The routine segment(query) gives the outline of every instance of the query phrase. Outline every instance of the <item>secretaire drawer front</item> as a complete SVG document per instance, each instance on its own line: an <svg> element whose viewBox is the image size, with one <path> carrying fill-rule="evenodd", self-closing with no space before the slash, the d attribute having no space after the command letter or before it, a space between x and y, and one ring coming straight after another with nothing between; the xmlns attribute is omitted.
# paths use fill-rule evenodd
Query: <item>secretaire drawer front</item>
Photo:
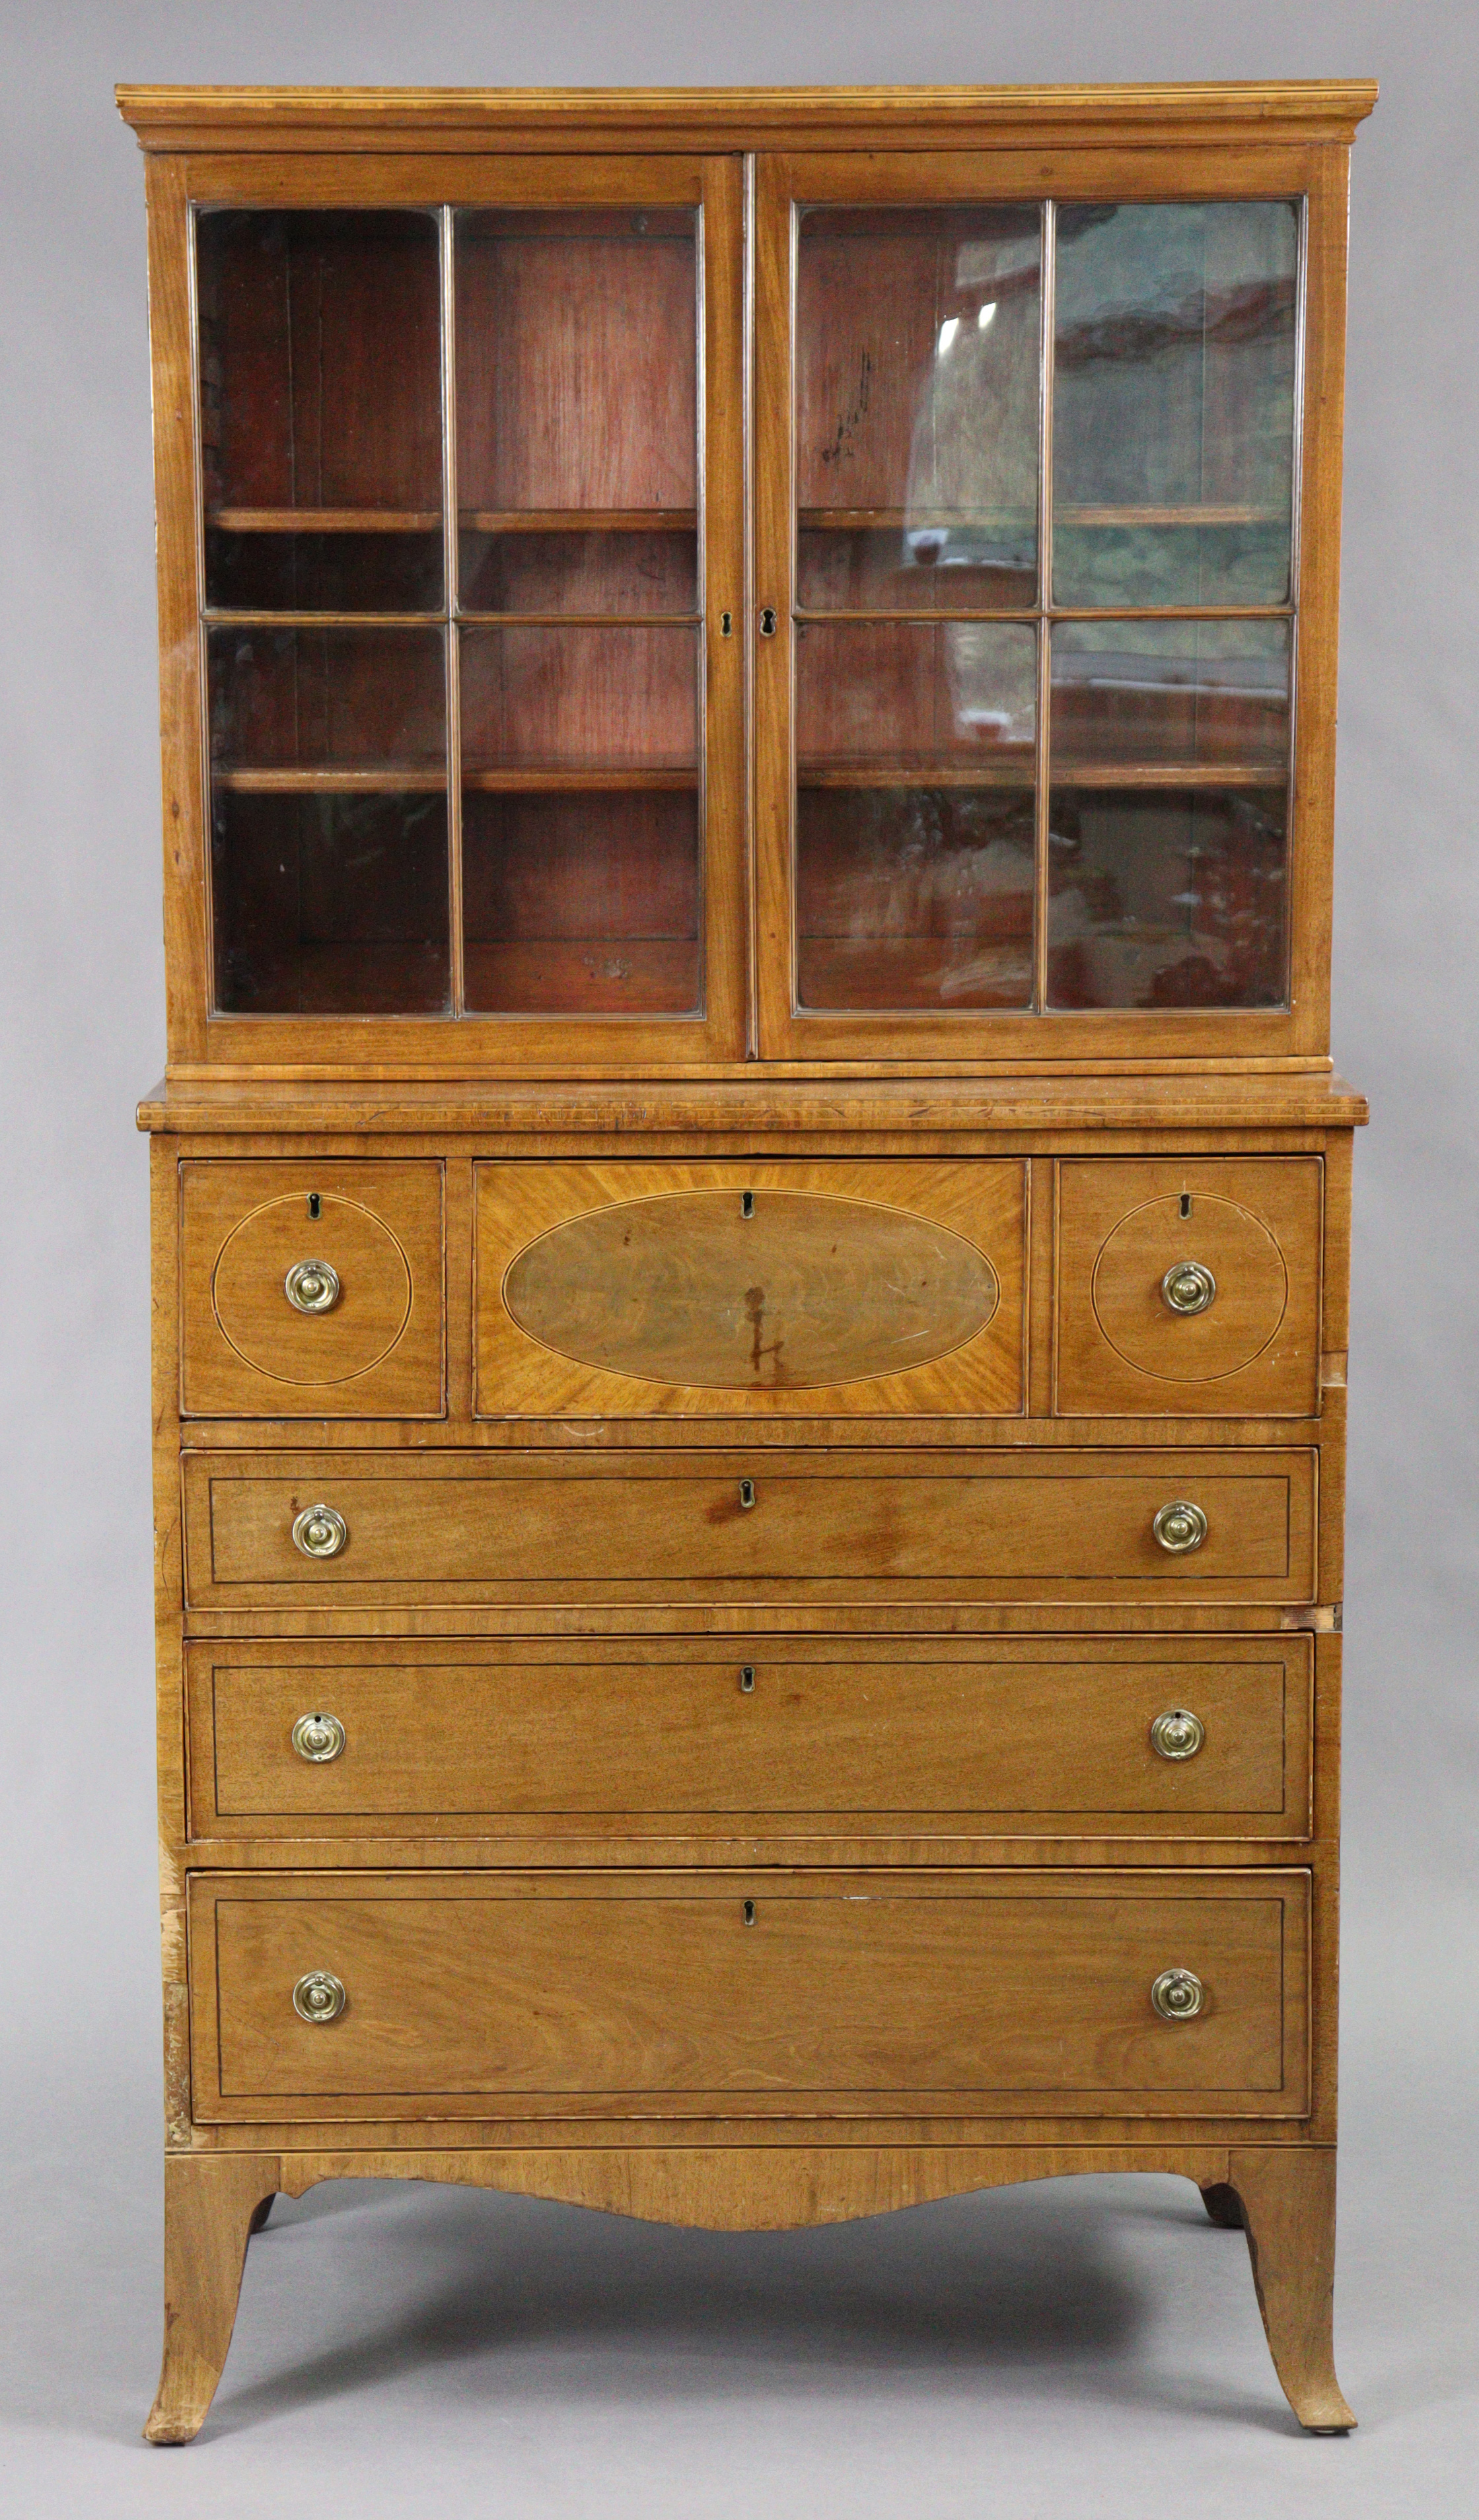
<svg viewBox="0 0 1479 2520"><path fill-rule="evenodd" d="M1026 1168L1022 1160L937 1159L801 1162L482 1162L475 1168L477 1411L487 1417L1012 1415L1023 1409Z"/></svg>
<svg viewBox="0 0 1479 2520"><path fill-rule="evenodd" d="M186 1160L180 1165L181 1225L182 1406L187 1415L281 1418L433 1417L443 1411L443 1274L442 1167L439 1161L263 1161Z"/></svg>
<svg viewBox="0 0 1479 2520"><path fill-rule="evenodd" d="M1318 1156L1197 1157L1066 1159L1058 1166L1056 1407L1060 1415L1310 1417L1318 1409L1323 1163Z"/></svg>
<svg viewBox="0 0 1479 2520"><path fill-rule="evenodd" d="M553 2116L624 2108L641 2116L836 2114L1298 2114L1305 2108L1308 1876L1300 1872L988 1873L825 1873L202 1875L192 1884L190 1932L197 2115L240 2120L368 2114Z"/></svg>
<svg viewBox="0 0 1479 2520"><path fill-rule="evenodd" d="M191 1803L195 1834L347 1833L728 1835L845 1826L851 1833L1035 1825L1062 1834L1214 1833L1297 1837L1309 1832L1310 1638L1296 1637L943 1642L616 1639L577 1659L546 1646L417 1642L193 1644L189 1649Z"/></svg>
<svg viewBox="0 0 1479 2520"><path fill-rule="evenodd" d="M424 1456L191 1454L185 1463L188 1584L194 1603L354 1603L766 1598L1052 1598L1061 1593L1154 1597L1179 1588L1200 1598L1309 1599L1314 1577L1315 1464L1310 1451L1062 1453L1043 1448L1030 1453L618 1455L597 1462L561 1453Z"/></svg>

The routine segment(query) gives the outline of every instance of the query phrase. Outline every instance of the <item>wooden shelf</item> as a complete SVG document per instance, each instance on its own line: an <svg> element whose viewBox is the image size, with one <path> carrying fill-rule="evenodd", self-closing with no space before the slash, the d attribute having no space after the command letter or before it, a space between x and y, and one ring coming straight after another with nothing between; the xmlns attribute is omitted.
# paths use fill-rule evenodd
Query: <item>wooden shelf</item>
<svg viewBox="0 0 1479 2520"><path fill-rule="evenodd" d="M444 768L387 763L366 767L217 767L212 770L213 786L235 793L348 793L443 792L446 785Z"/></svg>
<svg viewBox="0 0 1479 2520"><path fill-rule="evenodd" d="M574 533L685 533L697 531L697 513L695 509L623 510L575 509L534 511L531 510L501 511L464 508L458 515L462 530L495 534L569 532Z"/></svg>
<svg viewBox="0 0 1479 2520"><path fill-rule="evenodd" d="M406 533L439 531L442 522L440 511L400 511L385 509L308 508L269 509L223 507L207 511L206 521L208 529L239 533Z"/></svg>
<svg viewBox="0 0 1479 2520"><path fill-rule="evenodd" d="M698 768L680 765L610 764L463 765L462 784L466 790L492 792L697 791Z"/></svg>
<svg viewBox="0 0 1479 2520"><path fill-rule="evenodd" d="M447 616L441 611L402 612L332 609L223 607L206 608L201 616L208 628L257 627L276 629L442 629Z"/></svg>
<svg viewBox="0 0 1479 2520"><path fill-rule="evenodd" d="M874 761L803 762L797 765L797 786L803 788L1015 788L1030 792L1035 782L1034 756L1030 750L1017 759L988 759L967 763L932 763L913 760L892 762Z"/></svg>
<svg viewBox="0 0 1479 2520"><path fill-rule="evenodd" d="M690 611L610 611L531 609L496 611L459 608L454 617L458 625L471 628L628 629L681 629L690 631L703 627L704 615Z"/></svg>
<svg viewBox="0 0 1479 2520"><path fill-rule="evenodd" d="M695 1014L699 1006L699 946L694 938L613 937L535 939L490 943L468 938L464 952L466 1003L469 1014L541 1016L592 1014L683 1016Z"/></svg>
<svg viewBox="0 0 1479 2520"><path fill-rule="evenodd" d="M1054 759L1050 781L1053 788L1280 788L1287 782L1287 762L1258 763L1243 762L1179 764L1163 762L1072 761Z"/></svg>
<svg viewBox="0 0 1479 2520"><path fill-rule="evenodd" d="M802 531L935 530L964 528L1019 529L1028 525L1036 538L1037 510L1024 507L1017 509L963 509L959 510L898 508L828 509L805 508L798 510L798 524Z"/></svg>
<svg viewBox="0 0 1479 2520"><path fill-rule="evenodd" d="M1183 527L1219 527L1286 522L1288 510L1231 504L1125 505L1057 503L1053 509L1055 524L1098 528Z"/></svg>
<svg viewBox="0 0 1479 2520"><path fill-rule="evenodd" d="M976 1011L1027 1012L1032 996L1031 904L1028 900L1023 934L1007 938L974 940L937 935L852 935L845 937L803 932L797 938L800 994L804 1007L819 1012L970 1012Z"/></svg>

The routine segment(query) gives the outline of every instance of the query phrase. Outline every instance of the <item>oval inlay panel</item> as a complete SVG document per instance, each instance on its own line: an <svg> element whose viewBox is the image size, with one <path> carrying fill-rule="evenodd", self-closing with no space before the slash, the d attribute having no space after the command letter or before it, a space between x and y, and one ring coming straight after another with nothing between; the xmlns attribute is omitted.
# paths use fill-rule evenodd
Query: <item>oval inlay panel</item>
<svg viewBox="0 0 1479 2520"><path fill-rule="evenodd" d="M546 1346L591 1368L669 1384L750 1391L810 1388L890 1374L926 1364L966 1343L989 1323L999 1299L996 1276L985 1253L949 1229L899 1208L804 1192L727 1190L678 1192L601 1208L559 1225L518 1253L503 1279L504 1303L518 1327Z"/></svg>

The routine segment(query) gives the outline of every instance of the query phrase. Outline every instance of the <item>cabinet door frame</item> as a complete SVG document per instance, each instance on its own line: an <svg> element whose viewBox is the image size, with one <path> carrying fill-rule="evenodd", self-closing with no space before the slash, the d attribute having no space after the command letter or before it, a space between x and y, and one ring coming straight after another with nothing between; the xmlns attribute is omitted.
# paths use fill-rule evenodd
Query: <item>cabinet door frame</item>
<svg viewBox="0 0 1479 2520"><path fill-rule="evenodd" d="M285 1076L478 1073L492 1068L676 1069L742 1058L746 1040L745 637L717 632L722 613L742 632L745 615L744 162L739 154L543 155L440 152L384 156L315 152L151 156L147 168L160 625L168 1054L171 1075L248 1068ZM193 264L197 208L598 208L671 204L700 210L698 448L703 487L703 757L701 767L702 1011L694 1016L218 1014L213 1008L209 776L205 713L199 347ZM460 968L461 888L457 847L448 833L453 971Z"/></svg>
<svg viewBox="0 0 1479 2520"><path fill-rule="evenodd" d="M756 640L754 679L758 1019L760 1055L766 1059L1006 1065L1223 1064L1229 1057L1272 1066L1327 1066L1348 154L1341 144L1237 145L790 154L764 154L758 158L755 238L755 604L775 610L775 635ZM1282 1010L995 1012L950 1014L798 1013L796 1001L794 679L795 497L793 320L799 204L916 205L1077 200L1175 202L1265 198L1306 203L1299 360L1295 391L1293 779L1289 846L1289 1001ZM1046 895L1042 819L1040 812L1036 891L1039 968Z"/></svg>

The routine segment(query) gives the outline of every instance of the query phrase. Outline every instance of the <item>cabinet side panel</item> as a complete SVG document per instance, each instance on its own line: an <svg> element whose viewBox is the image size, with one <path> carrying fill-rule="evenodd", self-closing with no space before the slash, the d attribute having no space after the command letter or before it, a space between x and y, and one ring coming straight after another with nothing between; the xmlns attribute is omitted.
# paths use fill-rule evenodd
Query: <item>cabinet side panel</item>
<svg viewBox="0 0 1479 2520"><path fill-rule="evenodd" d="M199 628L199 546L196 484L198 421L192 351L190 266L192 227L185 164L175 158L149 159L147 185L160 653L167 1039L170 1063L205 1058L210 982L208 937L208 898L204 832Z"/></svg>

